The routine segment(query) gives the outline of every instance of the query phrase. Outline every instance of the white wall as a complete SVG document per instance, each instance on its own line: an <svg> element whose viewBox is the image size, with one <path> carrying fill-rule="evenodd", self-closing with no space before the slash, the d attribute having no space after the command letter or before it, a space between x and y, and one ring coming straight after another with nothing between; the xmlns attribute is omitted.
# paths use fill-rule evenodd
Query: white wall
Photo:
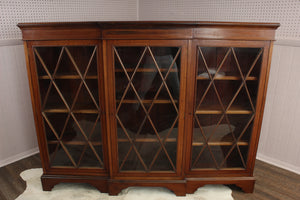
<svg viewBox="0 0 300 200"><path fill-rule="evenodd" d="M300 144L299 146L300 138L300 83L299 79L300 71L300 45L296 46L275 45L273 50L272 63L270 73L267 96L263 121L257 158L293 171L300 174Z"/></svg>
<svg viewBox="0 0 300 200"><path fill-rule="evenodd" d="M140 20L187 20L218 21L237 21L260 22L278 22L282 25L276 32L276 39L279 40L274 46L266 104L257 158L300 174L300 124L300 83L299 79L300 71L300 0L237 0L204 0L200 1L194 0L139 0L139 11L138 15Z"/></svg>
<svg viewBox="0 0 300 200"><path fill-rule="evenodd" d="M4 46L0 47L0 121L0 166L4 165L37 152L37 143L34 124L27 76L25 58L23 45L19 45L15 46Z"/></svg>
<svg viewBox="0 0 300 200"><path fill-rule="evenodd" d="M25 61L24 51L21 39L21 33L16 24L22 22L72 21L131 20L137 20L137 0L51 0L30 0L26 1L0 0L0 167L20 159L38 152L36 136L32 111Z"/></svg>
<svg viewBox="0 0 300 200"><path fill-rule="evenodd" d="M22 22L35 22L80 21L103 21L126 20L137 20L137 0L28 0L24 1L8 0L0 0L0 39L21 39L21 32L15 24Z"/></svg>
<svg viewBox="0 0 300 200"><path fill-rule="evenodd" d="M193 20L210 21L234 21L263 22L279 22L281 25L276 34L276 39L300 39L300 0L150 0L139 0L139 20L188 20L195 21Z"/></svg>

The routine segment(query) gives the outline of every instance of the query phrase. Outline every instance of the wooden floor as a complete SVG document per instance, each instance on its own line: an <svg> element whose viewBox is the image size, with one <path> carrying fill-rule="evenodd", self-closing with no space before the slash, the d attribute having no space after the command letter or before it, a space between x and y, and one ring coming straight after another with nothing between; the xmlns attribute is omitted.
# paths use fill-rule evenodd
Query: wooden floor
<svg viewBox="0 0 300 200"><path fill-rule="evenodd" d="M233 186L229 186L233 189L233 196L235 200L300 200L300 175L290 172L268 164L258 160L257 159L254 174L257 179L254 192L253 194L246 194L242 192L239 188ZM19 175L23 171L27 169L33 168L37 168L41 167L41 163L38 154L33 156L29 157L4 167L0 168L0 200L13 200L22 193L25 189L26 185Z"/></svg>

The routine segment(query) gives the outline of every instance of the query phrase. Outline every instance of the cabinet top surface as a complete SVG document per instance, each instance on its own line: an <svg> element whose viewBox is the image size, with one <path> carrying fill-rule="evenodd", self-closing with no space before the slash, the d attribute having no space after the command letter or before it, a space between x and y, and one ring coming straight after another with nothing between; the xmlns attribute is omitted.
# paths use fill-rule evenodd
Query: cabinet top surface
<svg viewBox="0 0 300 200"><path fill-rule="evenodd" d="M96 39L96 40L101 39L220 39L243 40L274 40L275 36L275 30L279 27L279 23L261 23L239 22L215 22L193 21L110 21L98 22L55 22L33 23L23 23L17 24L22 31L23 40L49 40Z"/></svg>
<svg viewBox="0 0 300 200"><path fill-rule="evenodd" d="M223 26L228 27L226 26L237 27L252 27L269 28L276 29L281 25L278 23L268 23L246 22L221 22L199 21L103 21L99 22L95 21L96 22L52 22L30 23L20 23L17 25L21 28L56 27L96 27L105 29L118 28L135 28L139 29L154 28L179 28L192 27Z"/></svg>

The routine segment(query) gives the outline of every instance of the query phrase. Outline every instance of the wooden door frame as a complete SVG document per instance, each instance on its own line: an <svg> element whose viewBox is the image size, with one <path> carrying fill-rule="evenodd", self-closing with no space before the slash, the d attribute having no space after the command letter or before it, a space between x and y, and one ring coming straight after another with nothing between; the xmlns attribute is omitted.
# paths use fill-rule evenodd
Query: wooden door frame
<svg viewBox="0 0 300 200"><path fill-rule="evenodd" d="M189 57L189 61L187 73L188 80L187 86L189 86L189 90L187 90L187 94L186 112L185 127L187 132L187 136L185 142L186 146L185 159L185 170L186 177L203 177L226 176L253 176L253 171L255 162L255 158L257 149L261 126L262 121L264 104L265 100L265 95L267 84L268 72L269 74L270 57L269 59L270 53L269 49L271 42L269 41L249 41L243 40L244 41L235 40L215 40L195 39L190 41L189 46L188 53ZM218 170L207 170L203 169L195 170L191 170L191 163L192 143L194 123L194 110L197 79L196 81L197 57L197 46L210 47L228 47L263 48L262 60L261 67L260 76L257 95L255 117L253 121L253 127L248 149L248 155L246 165L246 169L240 170L228 170L224 169Z"/></svg>
<svg viewBox="0 0 300 200"><path fill-rule="evenodd" d="M105 49L104 57L106 57L105 65L106 73L106 90L107 102L111 102L106 105L108 110L110 134L108 140L110 142L109 146L110 164L110 174L111 178L116 179L132 179L136 178L151 179L183 179L183 168L184 146L183 139L184 141L184 125L186 84L187 53L187 40L104 40L103 44L106 46L102 49ZM114 67L114 57L113 46L147 46L147 45L151 46L172 47L181 47L181 59L180 92L180 97L178 127L177 153L176 164L176 172L151 172L147 173L143 172L139 173L134 171L130 172L119 172L118 152L117 141L116 120L115 116L116 112L115 104L115 80L114 76L115 72Z"/></svg>
<svg viewBox="0 0 300 200"><path fill-rule="evenodd" d="M35 122L36 131L37 133L40 152L44 173L44 175L94 175L108 177L108 155L106 150L107 148L106 140L107 142L107 134L105 122L104 115L101 115L100 123L101 123L102 138L103 160L104 165L103 168L80 168L58 167L51 167L49 161L49 157L46 134L42 115L41 102L41 98L40 93L38 76L34 53L33 50L34 47L45 47L68 46L97 46L97 54L94 55L97 57L98 84L99 102L99 106L103 112L105 103L103 98L104 92L103 87L99 87L102 83L103 69L103 65L101 61L102 56L99 57L102 51L101 40L56 40L44 41L30 41L24 42L24 47L26 50L24 51L28 53L27 68L28 76L30 88L32 105Z"/></svg>

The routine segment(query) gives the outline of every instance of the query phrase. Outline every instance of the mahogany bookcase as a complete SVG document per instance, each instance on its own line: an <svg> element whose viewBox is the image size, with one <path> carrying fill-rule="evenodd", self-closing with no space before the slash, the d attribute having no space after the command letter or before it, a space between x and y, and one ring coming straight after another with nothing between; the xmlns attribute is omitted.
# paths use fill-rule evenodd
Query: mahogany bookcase
<svg viewBox="0 0 300 200"><path fill-rule="evenodd" d="M194 192L197 188L206 184L235 184L247 192L252 192L254 187L253 171L263 114L272 49L275 31L279 24L269 23L195 22L140 22L82 22L60 23L23 23L18 25L22 30L35 123L43 168L42 183L44 190L51 190L55 184L62 182L82 182L91 184L103 192L115 195L125 188L131 186L143 186L166 187L179 196Z"/></svg>

